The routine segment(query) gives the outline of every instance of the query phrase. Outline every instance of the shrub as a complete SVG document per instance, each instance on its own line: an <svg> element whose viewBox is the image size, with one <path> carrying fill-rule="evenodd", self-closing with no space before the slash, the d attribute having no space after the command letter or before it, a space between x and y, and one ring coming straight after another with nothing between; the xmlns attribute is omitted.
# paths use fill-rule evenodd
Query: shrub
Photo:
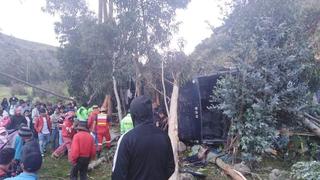
<svg viewBox="0 0 320 180"><path fill-rule="evenodd" d="M312 162L298 162L294 164L291 168L291 177L295 179L302 180L314 180L319 179L320 175L320 162L314 161L310 161Z"/></svg>

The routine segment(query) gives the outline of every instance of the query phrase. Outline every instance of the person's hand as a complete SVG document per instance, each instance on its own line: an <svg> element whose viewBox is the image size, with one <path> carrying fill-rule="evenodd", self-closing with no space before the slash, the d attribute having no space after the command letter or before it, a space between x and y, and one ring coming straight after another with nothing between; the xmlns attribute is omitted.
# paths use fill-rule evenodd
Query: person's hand
<svg viewBox="0 0 320 180"><path fill-rule="evenodd" d="M19 160L15 159L13 161L12 159L11 165L13 166L17 166L19 164Z"/></svg>

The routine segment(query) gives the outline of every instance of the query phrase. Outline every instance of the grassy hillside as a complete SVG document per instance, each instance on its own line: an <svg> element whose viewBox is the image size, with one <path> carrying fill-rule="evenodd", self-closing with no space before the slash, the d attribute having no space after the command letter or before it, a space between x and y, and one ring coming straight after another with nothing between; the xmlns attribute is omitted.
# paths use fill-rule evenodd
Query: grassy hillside
<svg viewBox="0 0 320 180"><path fill-rule="evenodd" d="M38 84L43 81L48 80L55 80L60 78L60 70L59 63L56 56L57 48L52 46L47 45L24 40L20 39L0 33L0 71L13 75L23 80L27 80L32 83ZM12 82L4 77L0 77L0 84L9 84Z"/></svg>

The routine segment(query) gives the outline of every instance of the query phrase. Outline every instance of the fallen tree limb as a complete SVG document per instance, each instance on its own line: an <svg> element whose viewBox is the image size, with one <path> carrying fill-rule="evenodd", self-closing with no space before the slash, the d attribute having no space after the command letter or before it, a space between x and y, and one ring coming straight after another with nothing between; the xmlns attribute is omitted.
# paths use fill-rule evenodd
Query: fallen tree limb
<svg viewBox="0 0 320 180"><path fill-rule="evenodd" d="M104 162L106 162L106 158L104 157L102 157L98 159L93 161L89 164L88 169L90 171L94 169Z"/></svg>
<svg viewBox="0 0 320 180"><path fill-rule="evenodd" d="M307 113L304 113L304 115L308 118L309 118L313 121L319 124L320 124L320 119L317 118Z"/></svg>
<svg viewBox="0 0 320 180"><path fill-rule="evenodd" d="M307 118L304 118L302 122L305 126L311 130L316 136L320 137L320 128Z"/></svg>
<svg viewBox="0 0 320 180"><path fill-rule="evenodd" d="M233 168L231 165L227 164L222 160L218 157L219 156L211 152L212 154L212 159L210 159L210 162L212 162L216 164L219 168L223 169L226 174L230 176L233 180L246 180L246 178L239 172L234 169Z"/></svg>
<svg viewBox="0 0 320 180"><path fill-rule="evenodd" d="M295 136L293 135L300 136L312 136L310 137L315 136L316 136L316 135L312 133L308 133L296 132L288 132L287 135L290 136Z"/></svg>
<svg viewBox="0 0 320 180"><path fill-rule="evenodd" d="M60 98L70 100L74 100L73 98L67 97L56 93L40 87L34 85L30 83L17 78L11 75L1 72L0 71L0 75L4 76L10 79L12 79L23 84L39 90L44 92L55 96Z"/></svg>

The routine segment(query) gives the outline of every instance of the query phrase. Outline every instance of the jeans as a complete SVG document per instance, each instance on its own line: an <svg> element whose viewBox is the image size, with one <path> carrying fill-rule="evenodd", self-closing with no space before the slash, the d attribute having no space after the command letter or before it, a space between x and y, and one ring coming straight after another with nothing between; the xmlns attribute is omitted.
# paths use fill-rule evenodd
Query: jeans
<svg viewBox="0 0 320 180"><path fill-rule="evenodd" d="M46 134L38 133L39 142L41 154L44 154L45 153L47 144L50 142L50 134Z"/></svg>
<svg viewBox="0 0 320 180"><path fill-rule="evenodd" d="M72 168L70 174L70 179L73 180L77 180L78 178L78 172L80 175L80 180L87 180L87 175L88 167L90 160L90 158L88 157L79 157L76 164L72 166Z"/></svg>
<svg viewBox="0 0 320 180"><path fill-rule="evenodd" d="M58 127L57 127L53 129L52 132L51 138L52 144L52 150L54 151L59 145L59 132Z"/></svg>
<svg viewBox="0 0 320 180"><path fill-rule="evenodd" d="M60 147L63 143L62 131L63 130L59 129L59 145Z"/></svg>

